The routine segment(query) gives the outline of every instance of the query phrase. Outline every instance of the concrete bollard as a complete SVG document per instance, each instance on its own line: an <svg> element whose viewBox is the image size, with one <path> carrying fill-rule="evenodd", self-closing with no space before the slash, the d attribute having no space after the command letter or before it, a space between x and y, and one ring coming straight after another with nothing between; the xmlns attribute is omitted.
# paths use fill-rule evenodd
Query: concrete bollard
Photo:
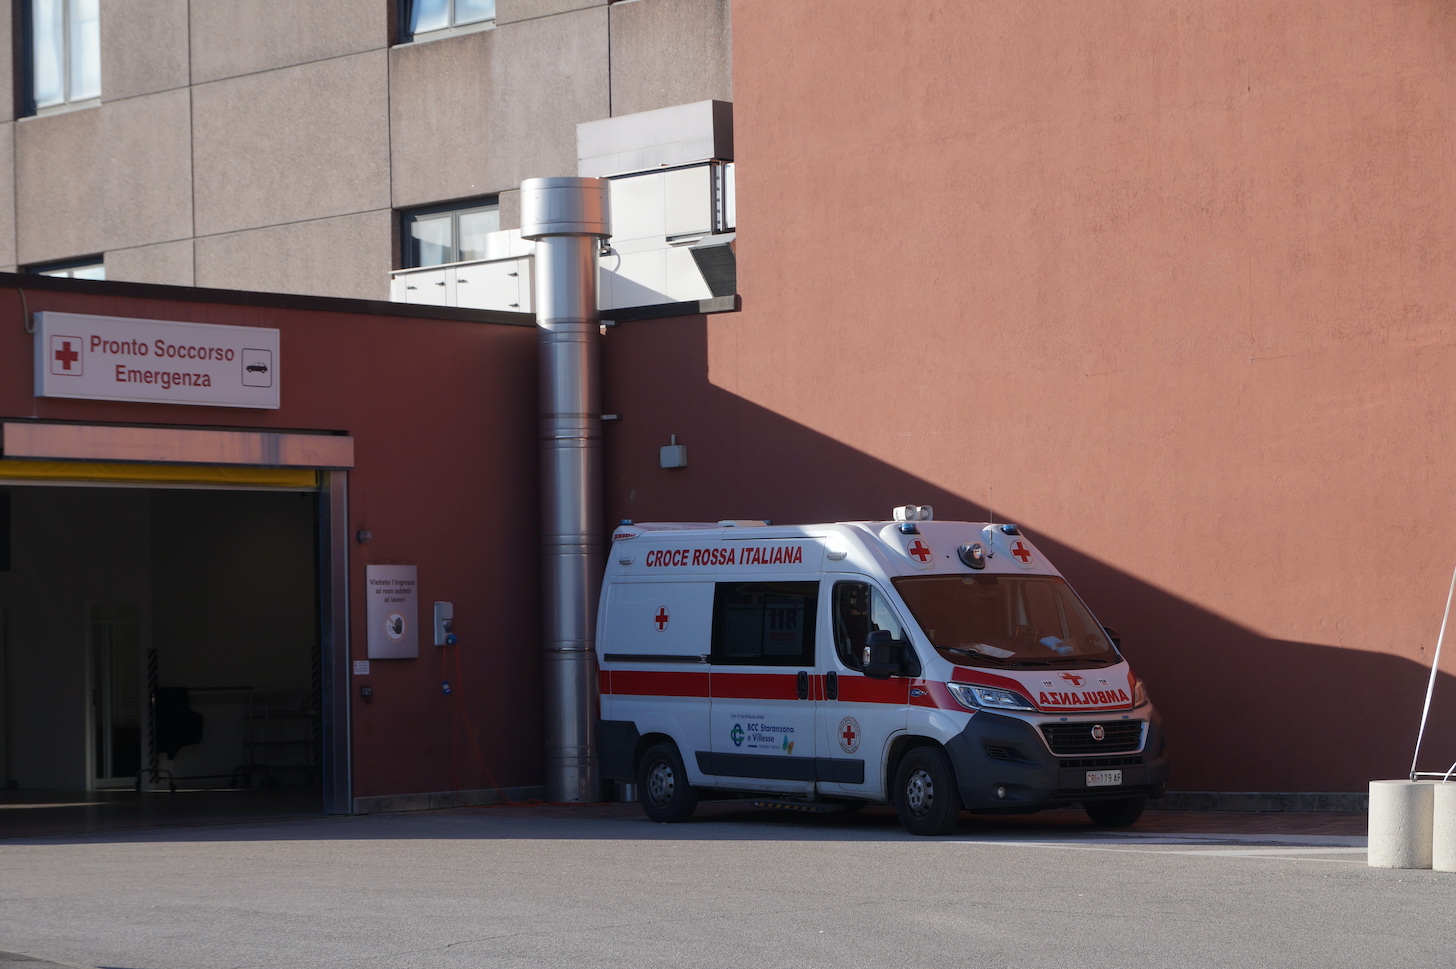
<svg viewBox="0 0 1456 969"><path fill-rule="evenodd" d="M1432 865L1434 796L1435 781L1380 780L1370 782L1370 797L1367 859L1369 867L1415 869L1429 869Z"/></svg>
<svg viewBox="0 0 1456 969"><path fill-rule="evenodd" d="M1456 782L1434 784L1433 815L1433 838L1432 867L1436 870L1448 872L1456 871Z"/></svg>

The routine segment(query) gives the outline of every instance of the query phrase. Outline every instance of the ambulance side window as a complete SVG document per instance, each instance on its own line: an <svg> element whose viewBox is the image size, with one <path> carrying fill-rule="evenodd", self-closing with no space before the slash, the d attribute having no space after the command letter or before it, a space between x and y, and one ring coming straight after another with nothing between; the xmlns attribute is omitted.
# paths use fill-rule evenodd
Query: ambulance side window
<svg viewBox="0 0 1456 969"><path fill-rule="evenodd" d="M834 636L837 654L844 665L855 670L863 669L863 648L869 633L878 630L889 630L896 641L904 642L906 638L902 625L884 596L867 583L851 582L837 582L834 587L833 598Z"/></svg>
<svg viewBox="0 0 1456 969"><path fill-rule="evenodd" d="M814 628L819 586L816 582L772 582L768 583L718 583L715 588L712 657L713 664L808 666L814 663Z"/></svg>

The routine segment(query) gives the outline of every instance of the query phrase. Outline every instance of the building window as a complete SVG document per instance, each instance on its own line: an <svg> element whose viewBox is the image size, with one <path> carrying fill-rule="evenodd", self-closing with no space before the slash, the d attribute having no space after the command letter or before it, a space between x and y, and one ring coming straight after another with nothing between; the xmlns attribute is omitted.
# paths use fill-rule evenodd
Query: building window
<svg viewBox="0 0 1456 969"><path fill-rule="evenodd" d="M74 260L62 263L53 263L29 267L25 271L32 274L70 278L100 280L106 279L104 266L100 258L93 257L82 260Z"/></svg>
<svg viewBox="0 0 1456 969"><path fill-rule="evenodd" d="M487 203L457 208L436 207L403 213L404 268L413 268L476 260L487 259L486 235L500 229L499 205L494 199Z"/></svg>
<svg viewBox="0 0 1456 969"><path fill-rule="evenodd" d="M411 0L408 4L407 30L411 36L456 27L493 21L496 15L496 0Z"/></svg>
<svg viewBox="0 0 1456 969"><path fill-rule="evenodd" d="M99 0L28 0L29 20L30 99L36 110L100 98Z"/></svg>

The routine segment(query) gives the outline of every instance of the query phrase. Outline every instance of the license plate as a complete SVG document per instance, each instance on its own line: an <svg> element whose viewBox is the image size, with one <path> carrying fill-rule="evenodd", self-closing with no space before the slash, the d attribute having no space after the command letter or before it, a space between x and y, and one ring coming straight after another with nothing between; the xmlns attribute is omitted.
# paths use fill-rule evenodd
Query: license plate
<svg viewBox="0 0 1456 969"><path fill-rule="evenodd" d="M1105 770L1101 771L1086 771L1086 784L1087 788L1097 787L1120 786L1123 782L1123 772L1119 770Z"/></svg>

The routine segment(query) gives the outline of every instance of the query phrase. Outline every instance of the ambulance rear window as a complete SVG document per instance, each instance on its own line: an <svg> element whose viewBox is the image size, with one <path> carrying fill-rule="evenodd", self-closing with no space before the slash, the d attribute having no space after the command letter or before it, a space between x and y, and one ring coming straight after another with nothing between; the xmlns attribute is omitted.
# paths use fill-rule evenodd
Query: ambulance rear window
<svg viewBox="0 0 1456 969"><path fill-rule="evenodd" d="M904 576L893 579L893 583L923 631L942 657L960 665L1002 668L1067 667L1110 665L1119 659L1105 633L1064 580L1050 575L985 575Z"/></svg>
<svg viewBox="0 0 1456 969"><path fill-rule="evenodd" d="M814 663L814 627L818 590L818 582L775 582L771 583L718 583L715 589L712 663L719 664L802 666Z"/></svg>

